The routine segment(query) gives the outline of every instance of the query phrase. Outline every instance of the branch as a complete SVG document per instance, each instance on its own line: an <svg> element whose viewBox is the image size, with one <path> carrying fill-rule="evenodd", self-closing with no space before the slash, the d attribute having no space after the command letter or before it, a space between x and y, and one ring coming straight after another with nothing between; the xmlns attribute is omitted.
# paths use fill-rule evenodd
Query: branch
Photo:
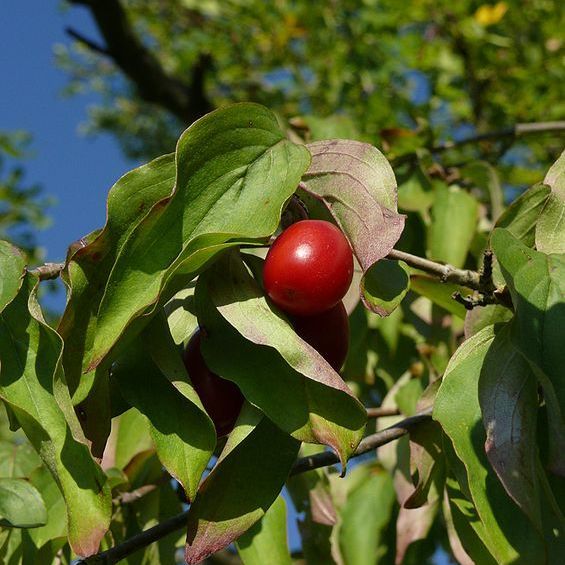
<svg viewBox="0 0 565 565"><path fill-rule="evenodd" d="M457 141L449 141L430 148L432 153L439 153L454 148L460 147L469 144L477 143L489 140L496 140L511 137L517 137L525 135L544 133L565 130L565 121L554 121L550 122L519 123L514 126L505 129L492 131L479 134Z"/></svg>
<svg viewBox="0 0 565 565"><path fill-rule="evenodd" d="M58 278L65 265L64 263L46 263L38 267L29 271L32 274L36 276L41 280L50 280Z"/></svg>
<svg viewBox="0 0 565 565"><path fill-rule="evenodd" d="M397 408L388 408L379 407L375 408L366 408L367 414L367 418L371 419L374 418L386 417L399 415L401 411Z"/></svg>
<svg viewBox="0 0 565 565"><path fill-rule="evenodd" d="M114 62L137 87L140 95L146 101L160 105L170 111L186 124L190 124L214 108L204 93L203 74L210 61L206 56L200 57L193 69L190 83L182 81L166 72L159 61L150 50L145 47L135 33L119 0L69 0L72 4L85 6L90 10L107 47L100 47L73 31L75 38L95 51L111 57Z"/></svg>
<svg viewBox="0 0 565 565"><path fill-rule="evenodd" d="M565 121L553 121L547 122L516 123L518 124L504 129L491 131L475 135L459 140L447 141L429 148L429 151L433 154L441 153L451 149L458 148L462 146L479 143L485 141L494 140L511 139L527 135L565 131ZM396 166L417 160L419 155L415 152L411 152L400 156L391 160L391 164Z"/></svg>
<svg viewBox="0 0 565 565"><path fill-rule="evenodd" d="M393 249L387 256L388 259L400 260L412 267L433 275L440 278L441 282L448 282L453 283L475 290L481 290L481 285L480 274L475 271L459 269L447 264L442 264L417 256L401 251Z"/></svg>
<svg viewBox="0 0 565 565"><path fill-rule="evenodd" d="M188 510L132 537L121 544L95 555L76 561L73 565L113 565L122 559L172 533L186 526L189 510ZM383 430L368 436L362 440L351 458L355 458L376 448L391 442L407 434L410 428L431 419L432 407L405 419ZM312 456L298 459L292 469L290 475L295 475L315 469L339 463L338 457L332 452L323 452Z"/></svg>
<svg viewBox="0 0 565 565"><path fill-rule="evenodd" d="M109 50L94 41L89 39L77 31L70 27L66 27L65 31L68 35L77 41L85 46L92 51L105 56L111 56Z"/></svg>
<svg viewBox="0 0 565 565"><path fill-rule="evenodd" d="M407 434L410 428L425 421L431 420L432 407L431 407L413 416L400 421L389 427L374 434L368 436L362 440L351 458L357 457L395 440ZM334 452L326 451L304 458L298 459L291 470L290 475L293 476L311 470L335 464L339 462L338 456Z"/></svg>

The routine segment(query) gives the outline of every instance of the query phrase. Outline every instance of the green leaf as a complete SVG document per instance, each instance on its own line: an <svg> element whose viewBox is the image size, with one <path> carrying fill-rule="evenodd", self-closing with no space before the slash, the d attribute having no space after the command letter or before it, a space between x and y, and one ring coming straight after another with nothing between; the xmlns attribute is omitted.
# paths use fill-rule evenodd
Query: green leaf
<svg viewBox="0 0 565 565"><path fill-rule="evenodd" d="M379 466L373 465L369 474L362 483L349 493L346 501L340 512L341 523L339 529L339 547L345 563L349 565L377 565L387 551L384 532L390 520L394 504L396 499L391 475Z"/></svg>
<svg viewBox="0 0 565 565"><path fill-rule="evenodd" d="M15 247L6 241L0 240L0 312L14 299L21 285L21 281L25 266L25 260L21 252Z"/></svg>
<svg viewBox="0 0 565 565"><path fill-rule="evenodd" d="M116 421L115 444L112 463L119 469L125 469L135 456L152 448L153 444L150 436L148 420L135 408L131 408L120 416Z"/></svg>
<svg viewBox="0 0 565 565"><path fill-rule="evenodd" d="M345 139L352 139L362 141L362 136L352 119L343 115L337 115L327 116L323 118L311 115L307 115L302 118L306 125L310 131L310 141L315 141L340 138Z"/></svg>
<svg viewBox="0 0 565 565"><path fill-rule="evenodd" d="M0 317L0 397L11 407L27 436L57 481L64 495L68 510L69 532L69 542L78 555L88 555L95 553L110 521L111 507L111 498L104 474L91 457L73 409L61 366L62 340L52 328L45 324L35 298L36 278L27 274L17 297L5 308Z"/></svg>
<svg viewBox="0 0 565 565"><path fill-rule="evenodd" d="M280 492L298 453L300 443L283 432L256 409L247 404L242 411L235 429L230 435L217 463L202 485L189 511L187 542L184 556L188 564L200 563L204 558L227 545L239 537L264 516Z"/></svg>
<svg viewBox="0 0 565 565"><path fill-rule="evenodd" d="M292 561L288 547L286 525L286 503L280 495L268 510L261 520L253 526L237 540L236 544L239 555L244 565L264 565L267 555L270 563L278 565L291 565Z"/></svg>
<svg viewBox="0 0 565 565"><path fill-rule="evenodd" d="M496 223L497 228L505 228L525 245L529 247L533 247L535 242L535 236L536 226L543 208L550 194L550 187L540 183L530 188L511 204L500 217Z"/></svg>
<svg viewBox="0 0 565 565"><path fill-rule="evenodd" d="M196 291L196 302L200 322L207 332L201 344L203 354L209 367L217 374L236 383L249 401L260 408L274 423L298 440L328 445L336 451L344 465L362 437L367 413L339 376L313 348L296 335L289 323L271 309L260 287L248 271L237 253L232 253L199 278Z"/></svg>
<svg viewBox="0 0 565 565"><path fill-rule="evenodd" d="M87 366L86 357L93 343L96 327L97 312L109 274L120 250L135 227L148 212L152 205L172 192L175 172L173 155L166 155L128 173L115 183L108 196L106 224L102 230L93 233L70 247L66 272L62 275L70 289L69 300L58 329L64 340L63 365L73 402L81 416L81 425L86 436L92 442L91 449L95 456L102 457L107 439L110 432L111 406L107 366L83 374Z"/></svg>
<svg viewBox="0 0 565 565"><path fill-rule="evenodd" d="M467 311L465 318L465 337L466 339L477 333L482 329L487 326L508 321L513 317L513 313L510 309L498 304L476 307L471 310Z"/></svg>
<svg viewBox="0 0 565 565"><path fill-rule="evenodd" d="M361 294L363 301L368 307L371 310L382 316L387 316L398 306L408 292L410 285L410 272L408 267L403 261L389 260L384 259L379 261L369 268L361 282Z"/></svg>
<svg viewBox="0 0 565 565"><path fill-rule="evenodd" d="M32 528L40 526L46 523L47 519L47 513L44 502L36 488L24 479L0 478L0 525L9 527L28 528Z"/></svg>
<svg viewBox="0 0 565 565"><path fill-rule="evenodd" d="M0 478L24 478L29 477L32 472L43 463L31 445L27 442L19 444L6 441L0 441Z"/></svg>
<svg viewBox="0 0 565 565"><path fill-rule="evenodd" d="M560 474L565 476L565 463L562 456L565 445L565 382L562 377L565 364L565 349L563 345L563 327L565 323L565 255L554 254L548 255L530 249L520 242L508 230L496 229L492 236L492 245L510 291L516 312L516 320L513 326L513 341L523 355L533 364L535 373L543 388L552 426L552 469Z"/></svg>
<svg viewBox="0 0 565 565"><path fill-rule="evenodd" d="M434 188L431 180L422 166L419 164L411 170L405 178L399 178L398 197L398 204L401 210L419 212L424 212L432 206L435 197Z"/></svg>
<svg viewBox="0 0 565 565"><path fill-rule="evenodd" d="M135 228L121 250L113 267L98 311L96 333L88 365L93 368L102 361L134 320L151 313L160 299L166 300L193 278L220 251L243 240L258 242L272 234L277 227L284 204L294 192L310 160L307 149L286 140L273 113L260 105L243 103L216 110L196 122L185 131L179 140L176 152L176 182L173 194L153 207L149 213ZM139 319L132 332L139 331L144 321Z"/></svg>
<svg viewBox="0 0 565 565"><path fill-rule="evenodd" d="M107 220L103 230L81 241L71 248L65 276L70 287L70 297L58 329L65 342L63 363L71 394L81 400L88 394L95 374L82 375L87 366L87 354L93 343L96 328L97 314L107 280L118 255L129 237L154 204L169 195L173 189L175 177L174 155L166 155L129 172L116 182L109 192L107 203Z"/></svg>
<svg viewBox="0 0 565 565"><path fill-rule="evenodd" d="M364 272L389 253L400 237L404 226L405 216L397 214L397 196L395 176L386 158L374 147L368 144L349 140L328 140L309 144L308 148L312 155L312 164L305 174L301 187L310 195L323 201L350 241L354 252Z"/></svg>
<svg viewBox="0 0 565 565"><path fill-rule="evenodd" d="M124 541L141 532L159 524L182 512L182 506L177 493L170 483L165 483L133 503L134 517L130 515L124 535ZM177 549L182 546L184 534L177 531L173 531L148 547L139 555L139 561L130 562L135 556L130 557L127 562L131 565L176 565L179 563Z"/></svg>
<svg viewBox="0 0 565 565"><path fill-rule="evenodd" d="M498 331L484 359L479 382L479 400L484 426L487 434L485 446L487 457L509 495L530 519L538 530L542 531L539 487L537 473L536 428L538 402L537 393L537 383L527 362L511 344L510 335L511 325L505 325Z"/></svg>
<svg viewBox="0 0 565 565"><path fill-rule="evenodd" d="M473 161L461 168L461 176L472 181L473 185L481 189L485 194L490 202L491 212L491 217L495 220L499 218L504 209L504 195L496 169L491 164L486 161Z"/></svg>
<svg viewBox="0 0 565 565"><path fill-rule="evenodd" d="M196 329L198 324L195 312L194 297L194 287L196 286L192 283L189 287L180 291L166 304L164 308L167 318L170 332L176 345L179 345L187 342Z"/></svg>
<svg viewBox="0 0 565 565"><path fill-rule="evenodd" d="M205 412L200 400L191 385L180 354L168 332L165 320L159 316L146 328L141 338L131 343L127 351L113 364L112 379L116 379L124 398L149 419L150 431L159 458L170 474L181 483L189 500L193 500L203 473L216 444L216 432L213 424Z"/></svg>
<svg viewBox="0 0 565 565"><path fill-rule="evenodd" d="M551 191L540 215L535 230L535 241L537 250L547 253L565 253L565 150L558 160L551 168L548 172L544 180L544 184L551 187Z"/></svg>
<svg viewBox="0 0 565 565"><path fill-rule="evenodd" d="M326 565L334 562L331 554L332 550L330 540L332 529L337 521L337 515L329 479L331 474L337 474L336 469L326 468L318 469L294 475L287 480L286 485L297 513L305 517L296 521L300 532L304 556L308 564L317 565ZM325 449L319 445L303 443L299 453L299 457L307 457L321 452ZM346 482L355 471L346 476ZM341 485L345 480L339 479Z"/></svg>
<svg viewBox="0 0 565 565"><path fill-rule="evenodd" d="M470 194L456 186L445 187L441 186L436 191L436 197L431 212L432 219L428 231L428 249L430 258L450 264L456 267L463 267L475 233L478 219L478 202Z"/></svg>
<svg viewBox="0 0 565 565"><path fill-rule="evenodd" d="M443 514L446 524L451 548L458 563L465 565L497 565L495 560L481 539L487 536L484 527L472 503L467 499L457 481L452 477L448 475L443 505Z"/></svg>
<svg viewBox="0 0 565 565"><path fill-rule="evenodd" d="M53 540L61 540L66 544L67 532L67 519L65 501L54 479L46 467L42 467L35 470L29 478L34 487L39 491L47 509L47 519L45 525L30 531L30 537L35 546L38 550Z"/></svg>
<svg viewBox="0 0 565 565"><path fill-rule="evenodd" d="M519 559L524 563L537 563L539 556L544 554L544 549L529 520L516 507L514 503L508 496L488 462L484 447L486 439L479 402L479 380L487 354L495 338L495 326L488 326L464 342L449 362L436 398L433 415L451 440L456 456L464 466L460 465L457 477L464 493L468 492L480 520L480 526L474 529L499 564L512 563Z"/></svg>
<svg viewBox="0 0 565 565"><path fill-rule="evenodd" d="M469 292L457 285L449 283L444 283L436 278L423 275L411 275L411 289L418 294L427 298L447 311L455 315L461 319L465 319L466 313L467 312L464 306L453 299L452 296L455 292L459 292L464 295Z"/></svg>
<svg viewBox="0 0 565 565"><path fill-rule="evenodd" d="M445 479L445 456L442 449L442 437L441 430L436 422L430 421L417 426L410 432L410 466L413 480L415 484L414 490L403 502L403 507L409 509L421 507L434 502L441 496Z"/></svg>

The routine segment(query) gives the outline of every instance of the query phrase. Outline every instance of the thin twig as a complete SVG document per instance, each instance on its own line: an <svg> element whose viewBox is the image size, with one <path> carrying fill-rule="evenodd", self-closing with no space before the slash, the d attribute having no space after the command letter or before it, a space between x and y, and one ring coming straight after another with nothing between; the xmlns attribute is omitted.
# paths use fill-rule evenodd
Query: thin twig
<svg viewBox="0 0 565 565"><path fill-rule="evenodd" d="M73 565L112 565L141 549L184 527L187 521L189 509L157 525L134 536L122 543L101 553L76 561ZM432 407L403 420L383 430L368 436L362 440L351 458L354 458L395 440L407 434L410 428L431 419ZM295 462L290 474L295 475L315 469L339 463L338 457L332 452L323 452L312 456L299 459Z"/></svg>
<svg viewBox="0 0 565 565"><path fill-rule="evenodd" d="M480 290L480 276L478 272L464 269L459 269L447 264L442 264L414 255L401 251L393 249L387 256L388 259L400 260L412 267L433 275L439 277L442 282L448 282L460 285L475 290Z"/></svg>
<svg viewBox="0 0 565 565"><path fill-rule="evenodd" d="M362 440L351 458L355 458L381 446L391 442L407 434L410 428L424 421L430 420L432 411L431 407L413 416L400 421L395 424L376 433L368 436ZM311 470L336 464L339 462L339 457L333 452L327 451L297 460L289 474L293 476Z"/></svg>
<svg viewBox="0 0 565 565"><path fill-rule="evenodd" d="M388 408L379 407L375 408L367 408L367 418L373 419L374 418L386 417L400 415L400 410L397 408Z"/></svg>
<svg viewBox="0 0 565 565"><path fill-rule="evenodd" d="M552 121L546 122L520 123L508 128L481 133L459 140L447 141L429 148L430 153L436 154L471 144L476 144L484 141L497 140L516 138L526 135L565 131L565 121ZM391 164L395 166L410 162L417 160L418 156L417 152L412 152L400 156L391 160Z"/></svg>

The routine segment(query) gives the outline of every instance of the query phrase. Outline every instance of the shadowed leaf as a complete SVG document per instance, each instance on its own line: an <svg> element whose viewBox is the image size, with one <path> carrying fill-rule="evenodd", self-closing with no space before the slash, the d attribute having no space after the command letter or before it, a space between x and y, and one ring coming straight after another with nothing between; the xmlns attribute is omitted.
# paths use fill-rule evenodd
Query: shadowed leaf
<svg viewBox="0 0 565 565"><path fill-rule="evenodd" d="M438 421L453 444L454 458L460 460L464 466L460 466L457 475L464 494L468 491L482 526L474 529L499 564L512 563L521 558L524 563L537 563L540 555L544 555L544 547L528 519L518 509L506 493L494 471L490 466L484 448L486 437L479 402L479 379L488 352L495 338L495 326L488 326L462 344L450 361L443 378L434 406L434 419Z"/></svg>
<svg viewBox="0 0 565 565"><path fill-rule="evenodd" d="M340 377L313 348L296 335L290 324L271 309L261 289L246 268L238 253L232 253L199 278L196 293L196 301L199 319L207 334L202 340L202 352L209 367L217 374L236 383L249 401L260 408L275 424L299 440L331 446L339 455L343 466L361 439L366 419L366 412Z"/></svg>
<svg viewBox="0 0 565 565"><path fill-rule="evenodd" d="M528 248L506 230L497 228L492 235L492 245L507 284L510 290L516 313L512 329L512 342L533 366L535 375L543 388L552 432L550 436L551 468L555 472L565 477L565 461L563 454L565 447L565 381L563 377L563 367L565 367L565 347L563 347L563 328L565 324L565 254L544 254Z"/></svg>
<svg viewBox="0 0 565 565"><path fill-rule="evenodd" d="M384 259L376 263L367 270L361 282L361 289L363 302L373 311L382 316L388 316L400 303L408 291L410 286L410 274L409 269L405 263L401 261L391 260Z"/></svg>
<svg viewBox="0 0 565 565"><path fill-rule="evenodd" d="M47 520L47 513L44 502L36 488L27 481L23 479L0 478L0 525L4 526L22 528L34 528L45 524Z"/></svg>
<svg viewBox="0 0 565 565"><path fill-rule="evenodd" d="M257 410L248 405L244 409L216 465L202 485L189 511L187 541L184 557L189 565L199 563L209 555L225 547L238 538L263 517L279 494L298 453L300 443L283 432Z"/></svg>

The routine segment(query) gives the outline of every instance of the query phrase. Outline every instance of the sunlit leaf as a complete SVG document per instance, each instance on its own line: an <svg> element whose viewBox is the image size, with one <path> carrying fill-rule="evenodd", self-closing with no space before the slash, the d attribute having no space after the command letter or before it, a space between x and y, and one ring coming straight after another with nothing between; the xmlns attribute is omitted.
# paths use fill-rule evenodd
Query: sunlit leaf
<svg viewBox="0 0 565 565"><path fill-rule="evenodd" d="M436 191L436 196L431 212L431 223L428 230L428 250L431 259L450 264L456 267L463 267L474 235L478 219L478 202L467 192L455 186L442 187Z"/></svg>
<svg viewBox="0 0 565 565"><path fill-rule="evenodd" d="M535 239L536 226L550 193L550 188L544 184L539 183L526 191L509 206L499 218L495 226L506 229L528 247L534 247Z"/></svg>
<svg viewBox="0 0 565 565"><path fill-rule="evenodd" d="M0 396L13 410L25 433L58 482L66 501L69 526L69 540L75 552L80 555L89 555L95 552L110 522L111 504L110 494L104 474L90 455L74 412L61 367L62 341L53 329L44 323L34 295L37 279L27 274L17 297L5 308L0 317Z"/></svg>
<svg viewBox="0 0 565 565"><path fill-rule="evenodd" d="M537 250L547 253L565 253L565 150L558 160L551 168L548 172L544 180L544 184L551 187L551 191L540 215L536 226L535 237L535 241Z"/></svg>
<svg viewBox="0 0 565 565"><path fill-rule="evenodd" d="M25 260L22 254L16 247L5 241L0 240L0 264L1 268L0 287L0 312L16 295L20 287L25 264Z"/></svg>
<svg viewBox="0 0 565 565"><path fill-rule="evenodd" d="M216 443L216 434L213 424L206 414L198 397L191 385L180 355L170 336L166 336L167 328L165 321L161 324L150 325L145 331L114 364L111 377L118 382L121 392L128 402L148 418L151 435L154 441L158 456L169 473L181 483L189 500L194 498L202 475Z"/></svg>
<svg viewBox="0 0 565 565"><path fill-rule="evenodd" d="M317 198L321 199L350 241L354 252L365 273L374 263L387 255L398 240L403 230L405 217L397 213L397 193L395 176L386 158L374 147L368 144L347 140L329 140L309 144L308 148L312 155L312 164L303 177L303 190Z"/></svg>
<svg viewBox="0 0 565 565"><path fill-rule="evenodd" d="M376 565L388 551L384 534L392 513L395 497L391 475L378 466L373 466L370 473L362 483L349 493L347 500L340 513L341 519L339 531L339 546L345 563L353 565Z"/></svg>
<svg viewBox="0 0 565 565"><path fill-rule="evenodd" d="M261 519L236 541L239 555L244 565L263 565L267 556L270 562L279 565L291 565L292 561L287 543L286 506L284 499L280 495Z"/></svg>
<svg viewBox="0 0 565 565"><path fill-rule="evenodd" d="M273 114L264 107L253 104L236 104L209 114L189 127L180 138L176 152L176 180L173 194L155 205L135 228L122 248L112 270L98 311L96 331L89 362L92 368L103 360L129 325L140 316L152 312L160 298L168 299L194 277L219 251L243 239L258 242L272 234L277 227L283 206L294 191L310 160L307 149L286 140ZM138 332L144 320L139 320L134 329Z"/></svg>

